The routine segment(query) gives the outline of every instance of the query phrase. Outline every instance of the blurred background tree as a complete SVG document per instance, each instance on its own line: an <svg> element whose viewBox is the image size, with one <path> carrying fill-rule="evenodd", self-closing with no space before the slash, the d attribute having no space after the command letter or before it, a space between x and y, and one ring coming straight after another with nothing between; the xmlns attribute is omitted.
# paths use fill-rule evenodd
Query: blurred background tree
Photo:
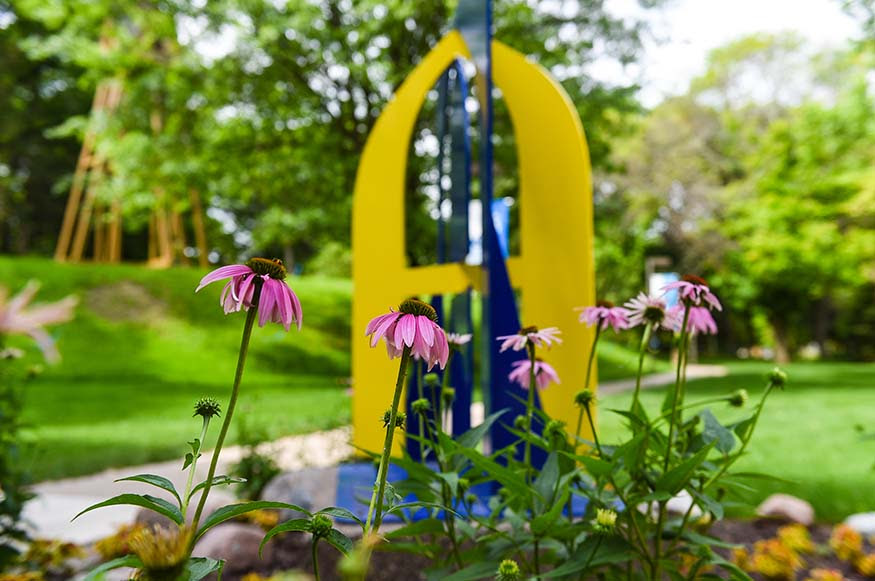
<svg viewBox="0 0 875 581"><path fill-rule="evenodd" d="M407 2L400 0L181 1L0 0L0 105L6 114L0 116L0 252L49 254L53 247L95 88L105 78L124 81L123 101L115 114L93 119L101 154L110 159L110 175L100 183L99 196L123 201L126 259L145 257L145 226L159 190L184 211L190 190L199 190L207 208L211 261L231 261L248 252L279 256L297 271L348 274L351 197L359 154L378 115L401 81L450 27L455 1ZM626 66L641 59L644 23L614 16L600 0L549 3L503 0L494 2L497 37L545 66L559 79L578 108L587 133L595 175L597 294L618 301L642 289L646 257L669 255L675 270L705 274L727 300L720 338L710 346L728 353L753 344L773 345L782 359L806 346L835 357L874 358L875 275L872 238L875 195L873 101L869 77L875 55L872 1L836 0L863 25L866 36L838 50L814 52L795 34L756 34L711 52L706 70L685 91L647 110L639 104L636 85L608 85L587 74L594 62L607 58ZM412 265L434 261L436 198L434 95L430 96L415 128L408 171L408 255ZM515 144L509 117L497 92L496 127L496 196L515 199L517 188ZM638 2L647 9L661 2Z"/></svg>

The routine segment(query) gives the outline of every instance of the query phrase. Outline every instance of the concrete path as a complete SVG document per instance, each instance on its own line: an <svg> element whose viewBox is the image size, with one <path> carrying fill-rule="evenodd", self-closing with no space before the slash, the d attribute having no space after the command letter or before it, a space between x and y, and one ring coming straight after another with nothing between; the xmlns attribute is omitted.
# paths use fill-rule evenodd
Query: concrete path
<svg viewBox="0 0 875 581"><path fill-rule="evenodd" d="M181 471L181 459L132 467L110 469L88 476L39 483L32 488L38 496L25 505L24 516L34 537L59 539L79 543L87 543L112 534L120 525L132 522L139 508L128 506L116 506L97 509L71 522L72 518L86 507L123 493L148 494L170 498L169 494L151 486L134 482L113 482L123 477L147 473L163 476L171 480L181 495L185 487L187 474ZM263 444L259 449L272 454L283 471L298 470L305 467L322 467L335 465L352 455L353 449L350 445L350 427L289 437ZM725 376L728 372L725 367L712 365L689 365L687 379ZM239 460L245 450L239 447L230 447L223 451L217 474L225 474L228 466ZM604 395L634 389L634 379L601 383L597 391ZM644 376L642 386L647 388L671 384L674 380L674 372L668 372ZM197 482L205 479L209 461L209 453L205 452L198 465ZM483 421L484 411L482 403L474 403L471 412L471 420L475 425ZM211 492L211 502L214 494L223 504L231 500L228 490L220 487Z"/></svg>

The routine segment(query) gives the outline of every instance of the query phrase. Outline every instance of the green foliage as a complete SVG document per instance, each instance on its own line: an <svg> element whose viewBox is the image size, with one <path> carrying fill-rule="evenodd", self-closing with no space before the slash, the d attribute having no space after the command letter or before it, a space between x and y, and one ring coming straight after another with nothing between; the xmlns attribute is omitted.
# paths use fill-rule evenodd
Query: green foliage
<svg viewBox="0 0 875 581"><path fill-rule="evenodd" d="M619 417L626 430L609 443L596 433L592 443L581 437L579 424L576 433L567 433L546 414L527 403L527 414L516 427L504 426L518 439L506 448L485 452L480 443L490 427L501 420L501 411L485 419L484 424L456 437L443 433L442 423L422 414L423 436L418 437L425 463L406 457L392 461L407 472L406 480L390 483L385 501L388 510L402 516L405 526L391 534L389 549L417 552L433 561L429 579L477 579L499 570L505 560L521 558L526 578L566 578L570 575L611 579L647 579L684 578L690 571L684 556L696 556L697 567L719 568L732 579L750 579L747 575L711 549L727 545L707 534L708 525L738 503L738 492L750 490L733 465L744 456L771 391L786 380L784 373L770 373L758 402L739 419L719 419L706 405L717 401L728 405L731 395L695 401L685 399L685 355L681 353L677 380L659 413L650 416L636 397L623 409L607 409ZM683 491L693 500L681 516L670 514L666 503ZM538 468L529 462L529 447L543 450L547 460ZM580 399L580 417L591 419L594 411L592 399ZM572 512L572 497L583 497L587 502L583 515ZM486 497L469 494L470 489L496 491ZM532 417L541 430L529 430ZM677 344L689 345L684 333ZM529 357L535 357L535 347L529 345ZM706 517L693 517L694 508ZM416 502L404 502L413 495Z"/></svg>
<svg viewBox="0 0 875 581"><path fill-rule="evenodd" d="M22 436L23 383L28 380L21 361L11 357L0 356L0 571L4 571L17 558L21 544L28 536L21 519L24 503L33 497L26 487L30 484L30 475L23 461L25 441Z"/></svg>
<svg viewBox="0 0 875 581"><path fill-rule="evenodd" d="M89 123L98 136L98 150L112 160L112 175L97 185L99 198L123 202L126 226L141 246L148 212L166 197L178 209L186 209L189 188L197 188L211 207L224 212L229 221L211 224L211 243L230 258L244 246L284 257L289 265L318 257L320 270L329 264L325 251L331 243L349 249L351 195L358 158L369 131L394 90L451 26L456 1L412 2L396 0L253 2L215 1L200 5L173 0L159 5L128 1L6 0L0 3L0 15L8 16L10 24L0 31L0 56L15 66L5 67L0 87L19 87L19 91L0 91L8 110L29 112L8 117L18 125L11 137L25 134L33 152L26 165L0 147L0 167L13 167L7 179L22 200L37 193L53 219L26 213L21 218L39 231L21 233L23 248L51 249L64 199L45 196L54 184L62 192L68 185L61 177L74 169L77 142L88 125L90 95L102 79L122 79L125 93L117 111ZM561 9L513 0L494 3L497 37L553 71L577 105L590 139L590 149L595 165L605 166L611 137L623 131L624 114L637 109L632 87L613 87L583 73L594 58L608 56L627 65L637 60L644 24L615 17L600 1L588 0ZM415 147L409 166L410 256L414 263L427 260L433 255L434 204L425 193L433 184L434 153L428 148ZM508 112L499 101L496 122L497 195L517 195L514 141ZM434 137L434 99L430 99L414 132L414 144ZM37 172L25 173L27 167L51 167L51 173L37 183ZM236 241L231 230L248 234ZM46 141L45 129L54 137L62 141Z"/></svg>

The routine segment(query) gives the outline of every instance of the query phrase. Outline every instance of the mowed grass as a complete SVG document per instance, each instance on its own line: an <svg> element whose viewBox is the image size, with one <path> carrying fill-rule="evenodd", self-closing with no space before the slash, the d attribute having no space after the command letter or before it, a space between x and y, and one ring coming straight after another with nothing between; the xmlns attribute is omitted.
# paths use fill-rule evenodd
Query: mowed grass
<svg viewBox="0 0 875 581"><path fill-rule="evenodd" d="M235 368L243 321L242 314L225 316L217 303L222 284L211 285L196 295L193 291L204 272L194 269L153 270L131 265L57 265L48 260L0 257L0 282L17 290L30 278L44 283L37 298L46 302L73 293L81 297L74 321L52 328L64 360L57 366L45 366L45 371L27 385L25 421L29 424L27 435L32 444L28 462L36 480L91 473L109 466L129 465L167 459L185 454L185 442L197 436L200 421L190 416L196 399L210 395L226 405ZM348 397L345 393L349 371L349 310L351 286L348 281L303 276L291 282L305 306L303 331L286 333L275 323L254 331L238 409L271 438L343 425L349 422ZM230 437L233 442L238 435L233 428Z"/></svg>
<svg viewBox="0 0 875 581"><path fill-rule="evenodd" d="M867 432L875 432L875 364L837 363L797 363L787 366L789 381L785 391L774 391L768 400L747 454L737 465L738 471L754 471L780 477L788 482L749 480L750 484L759 490L748 498L756 503L772 492L785 492L805 499L813 504L818 520L838 522L851 513L875 509L875 440L865 440L855 426L863 426ZM751 411L763 392L766 373L774 366L764 363L729 363L730 375L724 378L689 381L687 402L729 393L739 388L747 388L752 398L744 410L737 410L723 404L709 406L719 419L737 418ZM600 431L604 442L616 441L624 429L622 419L608 409L629 409L631 393L623 393L600 398ZM642 400L649 412L657 413L666 391L660 388L643 391Z"/></svg>
<svg viewBox="0 0 875 581"><path fill-rule="evenodd" d="M0 284L17 291L31 278L43 282L37 301L51 301L73 293L81 298L74 321L51 328L64 359L58 366L45 366L45 371L27 385L25 419L28 424L27 437L32 444L27 460L35 479L42 480L93 473L106 467L131 465L180 457L187 449L185 442L197 436L201 423L190 414L198 397L211 396L226 405L235 368L243 321L242 313L225 316L218 304L222 283L216 283L195 294L194 289L205 272L195 268L153 270L134 265L57 264L45 258L0 257ZM349 424L350 404L346 391L350 369L350 318L352 286L349 280L296 276L289 280L304 306L304 330L287 333L274 323L254 331L238 408L268 439ZM603 340L600 350L599 371L602 380L631 376L637 365L636 354ZM19 338L13 342L31 352L30 361L42 361L29 341ZM648 360L648 369L659 369L666 364ZM230 442L237 441L237 429L231 428ZM385 356L381 348L373 355Z"/></svg>

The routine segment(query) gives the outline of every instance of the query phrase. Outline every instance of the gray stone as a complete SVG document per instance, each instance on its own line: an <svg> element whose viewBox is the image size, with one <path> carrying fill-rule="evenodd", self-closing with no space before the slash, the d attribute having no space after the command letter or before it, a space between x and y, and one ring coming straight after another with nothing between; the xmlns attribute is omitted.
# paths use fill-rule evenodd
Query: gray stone
<svg viewBox="0 0 875 581"><path fill-rule="evenodd" d="M875 535L875 512L867 512L865 513L859 513L848 516L844 522L847 525L858 532L863 535Z"/></svg>
<svg viewBox="0 0 875 581"><path fill-rule="evenodd" d="M279 475L270 481L262 491L261 500L282 502L297 505L309 511L318 510L335 504L338 476L338 470L336 466L331 467L309 468L293 472L287 472ZM280 516L280 522L304 516L300 512L289 510L282 510Z"/></svg>
<svg viewBox="0 0 875 581"><path fill-rule="evenodd" d="M790 495L778 493L772 495L767 498L757 507L756 512L759 516L776 518L809 526L814 523L814 510L811 504L804 500Z"/></svg>
<svg viewBox="0 0 875 581"><path fill-rule="evenodd" d="M260 560L258 552L260 544L265 534L261 528L254 525L232 522L226 522L215 527L206 532L195 545L192 556L203 557L208 557L225 561L225 571L230 574L250 572L258 567ZM272 559L273 553L272 543L268 543L264 549L262 558L268 562Z"/></svg>

